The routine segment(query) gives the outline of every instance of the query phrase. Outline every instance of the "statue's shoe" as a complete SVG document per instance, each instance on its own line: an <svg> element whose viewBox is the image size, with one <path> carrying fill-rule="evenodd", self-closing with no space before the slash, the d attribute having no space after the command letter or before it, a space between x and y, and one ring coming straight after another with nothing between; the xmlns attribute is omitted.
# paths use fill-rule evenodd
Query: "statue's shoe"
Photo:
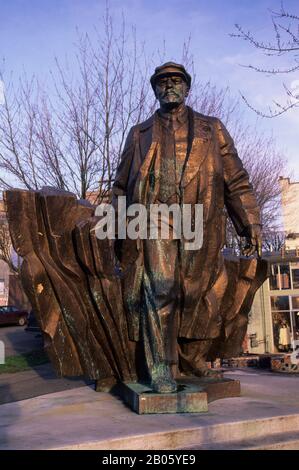
<svg viewBox="0 0 299 470"><path fill-rule="evenodd" d="M175 380L169 377L169 378L162 377L151 381L151 385L150 386L153 391L157 393L162 393L164 394L169 393L173 393L177 391L177 384Z"/></svg>

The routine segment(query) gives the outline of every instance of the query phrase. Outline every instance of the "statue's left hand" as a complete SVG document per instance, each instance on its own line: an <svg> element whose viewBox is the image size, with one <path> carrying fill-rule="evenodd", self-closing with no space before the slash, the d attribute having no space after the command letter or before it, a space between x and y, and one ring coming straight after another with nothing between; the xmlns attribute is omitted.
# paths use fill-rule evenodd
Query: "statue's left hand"
<svg viewBox="0 0 299 470"><path fill-rule="evenodd" d="M245 228L242 234L246 239L246 245L243 250L243 255L248 256L249 256L253 255L256 250L257 254L260 259L262 255L262 246L261 225L250 225Z"/></svg>

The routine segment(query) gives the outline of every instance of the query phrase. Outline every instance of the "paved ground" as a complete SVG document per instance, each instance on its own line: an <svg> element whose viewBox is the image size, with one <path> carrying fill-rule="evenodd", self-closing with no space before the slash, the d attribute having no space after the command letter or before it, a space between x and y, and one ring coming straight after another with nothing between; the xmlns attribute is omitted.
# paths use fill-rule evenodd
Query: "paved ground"
<svg viewBox="0 0 299 470"><path fill-rule="evenodd" d="M222 399L209 404L209 412L190 414L138 415L127 408L121 400L107 393L97 393L88 387L82 387L75 390L69 390L0 406L0 449L53 449L57 448L72 449L145 449L206 449L225 448L229 449L244 448L278 448L299 449L299 377L274 374L261 371L237 371L227 372L226 376L241 380L242 397Z"/></svg>
<svg viewBox="0 0 299 470"><path fill-rule="evenodd" d="M94 384L94 381L88 381L82 378L58 378L55 373L51 364L50 363L39 366L27 371L9 374L0 374L0 405L6 403L18 401L30 398L55 392L77 388L90 384Z"/></svg>
<svg viewBox="0 0 299 470"><path fill-rule="evenodd" d="M276 374L265 371L245 369L226 372L226 376L240 380L242 389L242 397L219 400L209 404L209 412L200 414L150 415L137 415L127 408L120 399L110 394L94 392L93 385L79 378L67 379L57 379L51 364L46 364L30 370L13 374L0 374L0 449L37 449L54 448L77 449L170 449L178 448L203 449L235 448L284 449L299 449L299 376ZM4 341L7 355L22 354L42 347L41 336L34 332L27 332L21 327L0 327L0 340Z"/></svg>
<svg viewBox="0 0 299 470"><path fill-rule="evenodd" d="M0 404L22 400L42 395L84 386L93 382L79 378L57 378L55 373L51 364L49 363L31 369L27 371L8 374L0 374ZM43 344L41 334L29 331L25 331L24 327L16 326L0 326L0 340L4 342L6 356L19 355L35 350L39 350L43 348Z"/></svg>
<svg viewBox="0 0 299 470"><path fill-rule="evenodd" d="M25 327L15 326L0 326L0 341L3 341L5 346L5 352L6 356L9 356L23 354L30 351L42 349L43 346L41 334L35 332L29 331L25 331Z"/></svg>

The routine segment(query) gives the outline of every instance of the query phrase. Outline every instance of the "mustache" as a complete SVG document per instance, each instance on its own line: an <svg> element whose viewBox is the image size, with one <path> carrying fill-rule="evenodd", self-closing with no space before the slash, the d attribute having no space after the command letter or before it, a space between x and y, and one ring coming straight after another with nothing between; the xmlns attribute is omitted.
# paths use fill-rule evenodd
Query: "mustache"
<svg viewBox="0 0 299 470"><path fill-rule="evenodd" d="M163 97L168 96L166 95L171 94L177 97L179 97L179 95L173 90L168 90L163 93Z"/></svg>

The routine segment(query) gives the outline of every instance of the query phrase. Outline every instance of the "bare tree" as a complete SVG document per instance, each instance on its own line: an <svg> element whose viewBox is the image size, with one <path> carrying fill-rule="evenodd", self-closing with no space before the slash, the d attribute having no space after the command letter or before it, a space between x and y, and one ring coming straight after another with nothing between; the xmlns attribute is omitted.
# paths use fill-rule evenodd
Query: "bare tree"
<svg viewBox="0 0 299 470"><path fill-rule="evenodd" d="M261 218L263 230L263 238L268 239L270 234L274 234L279 232L279 218L281 203L281 190L279 182L279 177L286 172L286 162L282 154L276 148L275 142L271 136L268 136L239 122L238 128L239 130L235 137L235 142L244 165L249 174L251 182L255 191L261 212ZM239 252L242 246L242 240L237 236L233 227L230 221L227 222L227 245L235 251ZM265 243L263 248L267 249Z"/></svg>
<svg viewBox="0 0 299 470"><path fill-rule="evenodd" d="M112 19L107 8L101 32L95 31L93 40L87 35L78 35L77 53L75 63L71 67L56 60L56 69L51 74L55 93L45 92L35 78L29 80L24 76L15 86L11 78L7 80L3 73L0 77L5 83L4 103L0 108L0 167L1 173L0 182L3 189L19 185L28 189L36 189L42 186L52 186L74 192L78 197L87 198L90 193L101 197L110 189L114 173L121 154L128 129L148 115L154 104L154 100L148 97L150 87L148 83L149 67L146 61L142 45L138 45L134 29L128 35L124 20L118 33L114 32Z"/></svg>
<svg viewBox="0 0 299 470"><path fill-rule="evenodd" d="M195 89L192 96L192 106L204 114L213 115L218 116L227 127L233 138L240 157L245 167L249 174L261 211L263 229L264 233L275 232L279 230L278 219L281 203L281 189L279 181L280 176L286 173L286 161L283 155L277 148L274 136L268 135L262 131L256 126L248 125L245 119L238 100L232 95L228 87L220 89L208 82L204 84L195 83ZM228 218L227 223L227 246L236 252L240 252L242 245L242 240L238 237L230 220Z"/></svg>
<svg viewBox="0 0 299 470"><path fill-rule="evenodd" d="M281 3L281 9L277 12L270 10L273 28L273 39L269 41L263 40L259 40L249 31L244 30L244 28L238 24L235 25L236 33L231 34L232 37L236 37L248 42L252 46L260 51L266 56L271 57L275 57L277 62L282 57L287 56L290 65L286 67L275 66L270 68L264 67L258 67L251 64L244 66L257 72L265 74L282 75L299 71L299 62L298 58L299 48L299 13L292 13L285 10L283 3ZM299 107L299 92L293 91L283 82L284 91L286 96L286 100L283 104L273 100L273 104L269 108L267 113L258 110L252 106L243 94L242 97L246 104L259 115L265 117L274 117L282 114L292 108Z"/></svg>
<svg viewBox="0 0 299 470"><path fill-rule="evenodd" d="M277 252L284 248L285 244L285 236L284 232L279 231L275 232L271 231L269 232L265 232L264 234L263 243L265 250L269 251L273 251Z"/></svg>
<svg viewBox="0 0 299 470"><path fill-rule="evenodd" d="M18 265L14 263L13 257L13 253L11 240L8 226L7 221L1 220L0 220L0 260L3 260L8 266L11 272L18 276L19 272L19 267Z"/></svg>

